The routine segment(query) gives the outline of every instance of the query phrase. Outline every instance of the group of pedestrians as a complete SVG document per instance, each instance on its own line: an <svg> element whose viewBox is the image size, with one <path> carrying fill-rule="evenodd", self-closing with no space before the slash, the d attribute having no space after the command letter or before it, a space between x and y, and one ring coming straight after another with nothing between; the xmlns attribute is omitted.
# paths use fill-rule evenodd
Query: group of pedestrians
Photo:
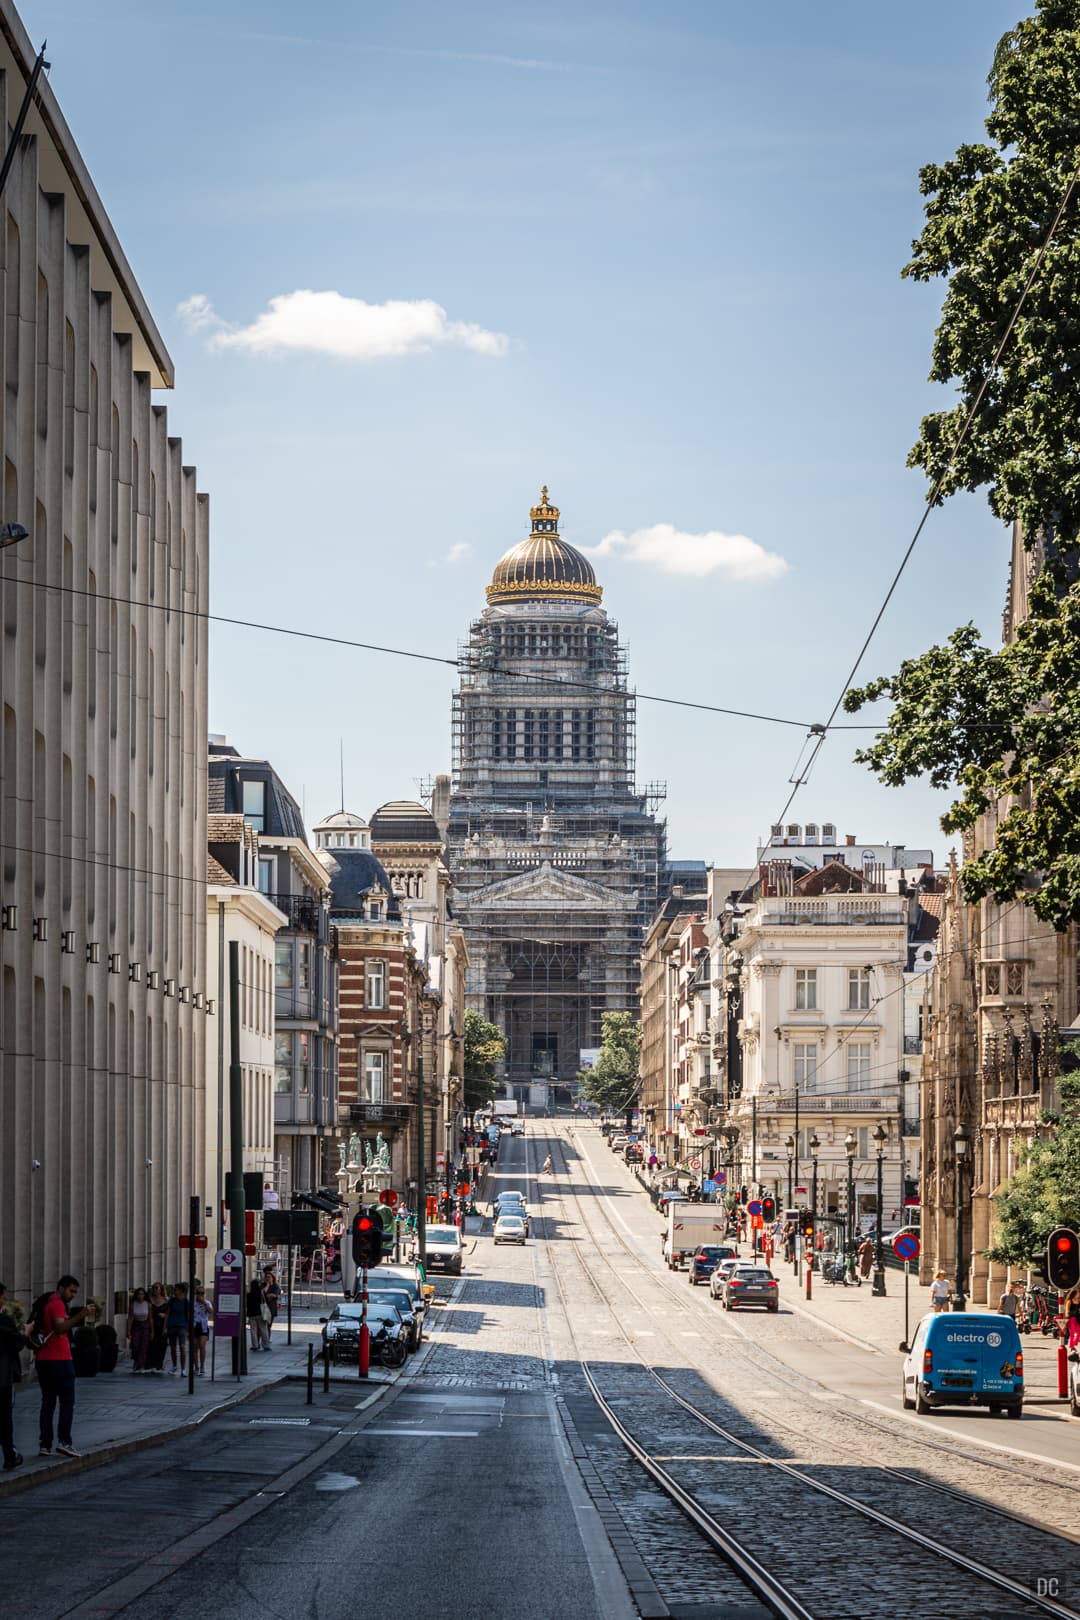
<svg viewBox="0 0 1080 1620"><path fill-rule="evenodd" d="M41 1397L39 1423L39 1456L51 1456L55 1445L56 1453L76 1459L80 1454L73 1445L72 1430L75 1396L75 1376L70 1337L74 1328L94 1321L95 1309L91 1302L76 1310L71 1307L80 1285L76 1278L66 1273L52 1290L35 1301L24 1333L17 1327L14 1316L6 1309L6 1288L0 1283L0 1445L5 1473L22 1465L24 1458L14 1447L13 1424L14 1390L22 1375L22 1351L33 1348Z"/></svg>
<svg viewBox="0 0 1080 1620"><path fill-rule="evenodd" d="M189 1351L197 1376L203 1376L212 1310L201 1282L196 1282L190 1346L187 1284L179 1281L168 1292L159 1281L148 1290L143 1285L134 1289L129 1306L126 1334L132 1360L131 1375L184 1375L187 1371ZM167 1370L165 1364L167 1353L171 1362Z"/></svg>
<svg viewBox="0 0 1080 1620"><path fill-rule="evenodd" d="M268 1352L272 1349L271 1340L272 1329L280 1306L281 1292L273 1267L266 1266L261 1276L256 1273L249 1282L246 1303L246 1312L251 1339L251 1348L253 1352L261 1351Z"/></svg>

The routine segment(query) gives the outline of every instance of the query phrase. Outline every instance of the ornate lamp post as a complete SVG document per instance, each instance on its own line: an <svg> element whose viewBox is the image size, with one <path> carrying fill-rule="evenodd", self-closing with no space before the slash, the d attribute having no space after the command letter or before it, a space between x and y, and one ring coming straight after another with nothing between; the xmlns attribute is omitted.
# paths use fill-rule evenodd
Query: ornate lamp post
<svg viewBox="0 0 1080 1620"><path fill-rule="evenodd" d="M820 1143L815 1131L811 1136L807 1145L812 1159L812 1193L811 1210L815 1232L815 1241L818 1216L818 1154ZM809 1259L809 1266L811 1270L817 1269L817 1252L816 1243Z"/></svg>
<svg viewBox="0 0 1080 1620"><path fill-rule="evenodd" d="M858 1147L857 1139L853 1131L849 1130L845 1138L844 1145L847 1156L847 1215L846 1224L847 1230L846 1247L849 1253L853 1250L855 1229L854 1194L854 1176L853 1172L854 1160Z"/></svg>
<svg viewBox="0 0 1080 1620"><path fill-rule="evenodd" d="M792 1172L795 1144L794 1135L789 1135L785 1143L787 1154L787 1209L793 1208L793 1189Z"/></svg>
<svg viewBox="0 0 1080 1620"><path fill-rule="evenodd" d="M956 1281L953 1299L953 1311L966 1311L966 1290L965 1286L966 1262L964 1251L964 1230L963 1179L970 1142L970 1134L965 1124L961 1123L953 1134L955 1161L956 1261Z"/></svg>
<svg viewBox="0 0 1080 1620"><path fill-rule="evenodd" d="M877 1172L876 1197L876 1234L874 1268L872 1287L872 1295L882 1297L886 1295L882 1230L883 1194L883 1157L887 1136L880 1122L872 1135L876 1146Z"/></svg>

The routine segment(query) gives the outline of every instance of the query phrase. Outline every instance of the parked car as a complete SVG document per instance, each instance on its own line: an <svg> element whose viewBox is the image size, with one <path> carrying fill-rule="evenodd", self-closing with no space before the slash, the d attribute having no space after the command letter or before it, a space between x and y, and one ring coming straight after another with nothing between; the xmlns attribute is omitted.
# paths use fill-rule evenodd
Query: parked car
<svg viewBox="0 0 1080 1620"><path fill-rule="evenodd" d="M644 1151L643 1146L639 1143L628 1143L622 1152L626 1163L630 1164L635 1163L642 1163L644 1160Z"/></svg>
<svg viewBox="0 0 1080 1620"><path fill-rule="evenodd" d="M422 1282L416 1264L400 1265L383 1265L369 1274L369 1282L373 1282L377 1286L403 1287L408 1291L414 1303L414 1308L419 1309L423 1320L434 1296L434 1285Z"/></svg>
<svg viewBox="0 0 1080 1620"><path fill-rule="evenodd" d="M440 1269L459 1276L463 1268L464 1248L461 1231L458 1227L450 1225L428 1225L426 1229L426 1266L429 1271Z"/></svg>
<svg viewBox="0 0 1080 1620"><path fill-rule="evenodd" d="M414 1301L405 1285L393 1286L390 1279L384 1286L376 1282L373 1287L369 1282L369 1303L386 1303L394 1305L402 1317L408 1331L408 1348L411 1354L419 1349L423 1335L422 1329L423 1311Z"/></svg>
<svg viewBox="0 0 1080 1620"><path fill-rule="evenodd" d="M511 1215L518 1216L523 1222L527 1236L530 1232L530 1216L524 1199L519 1193L501 1194L495 1202L494 1211L496 1221L504 1216Z"/></svg>
<svg viewBox="0 0 1080 1620"><path fill-rule="evenodd" d="M408 1331L400 1312L391 1303L374 1303L369 1300L367 1307L367 1323L369 1331L371 1359L392 1367L402 1365L407 1354ZM359 1300L337 1304L329 1317L323 1320L322 1335L325 1349L333 1362L356 1362L359 1351L359 1339L363 1307Z"/></svg>
<svg viewBox="0 0 1080 1620"><path fill-rule="evenodd" d="M751 1270L760 1269L757 1261L742 1259L723 1260L710 1276L710 1296L714 1299L722 1297L723 1288L728 1276L737 1270Z"/></svg>
<svg viewBox="0 0 1080 1620"><path fill-rule="evenodd" d="M765 1307L768 1312L779 1312L778 1282L769 1270L761 1267L745 1268L738 1266L729 1273L724 1281L722 1298L724 1308L729 1311L745 1305L756 1305Z"/></svg>
<svg viewBox="0 0 1080 1620"><path fill-rule="evenodd" d="M614 1132L609 1138L609 1146L613 1152L618 1152L625 1148L629 1140L627 1132Z"/></svg>
<svg viewBox="0 0 1080 1620"><path fill-rule="evenodd" d="M689 1281L692 1287L700 1282L708 1280L721 1261L738 1259L737 1248L731 1244L703 1245L689 1259Z"/></svg>
<svg viewBox="0 0 1080 1620"><path fill-rule="evenodd" d="M526 1227L524 1219L519 1215L508 1213L499 1217L496 1221L494 1229L494 1243L508 1242L524 1244L526 1240Z"/></svg>

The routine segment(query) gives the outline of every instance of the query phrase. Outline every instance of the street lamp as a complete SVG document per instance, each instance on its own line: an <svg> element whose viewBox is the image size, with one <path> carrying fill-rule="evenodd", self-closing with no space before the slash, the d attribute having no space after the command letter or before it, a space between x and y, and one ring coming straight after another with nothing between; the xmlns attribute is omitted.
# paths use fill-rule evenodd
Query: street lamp
<svg viewBox="0 0 1080 1620"><path fill-rule="evenodd" d="M0 525L0 550L5 549L28 537L28 530L22 525L16 522L7 522Z"/></svg>
<svg viewBox="0 0 1080 1620"><path fill-rule="evenodd" d="M854 1210L854 1160L858 1147L857 1139L853 1131L849 1130L844 1141L844 1145L847 1158L847 1248L849 1253L853 1250L855 1229Z"/></svg>
<svg viewBox="0 0 1080 1620"><path fill-rule="evenodd" d="M876 1235L874 1269L872 1292L874 1296L882 1297L886 1295L882 1233L883 1177L883 1156L887 1137L880 1121L872 1136L876 1146L877 1168L876 1205Z"/></svg>
<svg viewBox="0 0 1080 1620"><path fill-rule="evenodd" d="M811 1270L817 1269L816 1231L818 1215L818 1164L817 1155L820 1147L820 1143L815 1131L811 1136L807 1145L812 1159L812 1193L811 1210L816 1243L812 1249L809 1264Z"/></svg>
<svg viewBox="0 0 1080 1620"><path fill-rule="evenodd" d="M793 1193L792 1170L795 1145L794 1135L789 1135L785 1143L787 1151L787 1170L788 1176L787 1195L787 1206L789 1210L793 1207Z"/></svg>
<svg viewBox="0 0 1080 1620"><path fill-rule="evenodd" d="M956 1257L956 1283L953 1300L953 1311L966 1311L964 1239L963 1220L963 1178L970 1141L970 1134L965 1124L961 1123L953 1134L955 1162Z"/></svg>

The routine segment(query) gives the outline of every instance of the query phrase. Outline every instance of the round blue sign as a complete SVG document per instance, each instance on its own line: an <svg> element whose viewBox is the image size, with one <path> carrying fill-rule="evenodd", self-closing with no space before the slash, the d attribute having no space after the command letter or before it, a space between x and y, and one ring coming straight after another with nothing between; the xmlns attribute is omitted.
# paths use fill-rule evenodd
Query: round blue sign
<svg viewBox="0 0 1080 1620"><path fill-rule="evenodd" d="M762 1205L760 1200L753 1200L748 1203L747 1208L748 1213L753 1216L759 1216L762 1212Z"/></svg>
<svg viewBox="0 0 1080 1620"><path fill-rule="evenodd" d="M895 1237L892 1246L897 1257L902 1260L912 1260L918 1257L920 1250L920 1242L918 1236L913 1232L902 1232Z"/></svg>

